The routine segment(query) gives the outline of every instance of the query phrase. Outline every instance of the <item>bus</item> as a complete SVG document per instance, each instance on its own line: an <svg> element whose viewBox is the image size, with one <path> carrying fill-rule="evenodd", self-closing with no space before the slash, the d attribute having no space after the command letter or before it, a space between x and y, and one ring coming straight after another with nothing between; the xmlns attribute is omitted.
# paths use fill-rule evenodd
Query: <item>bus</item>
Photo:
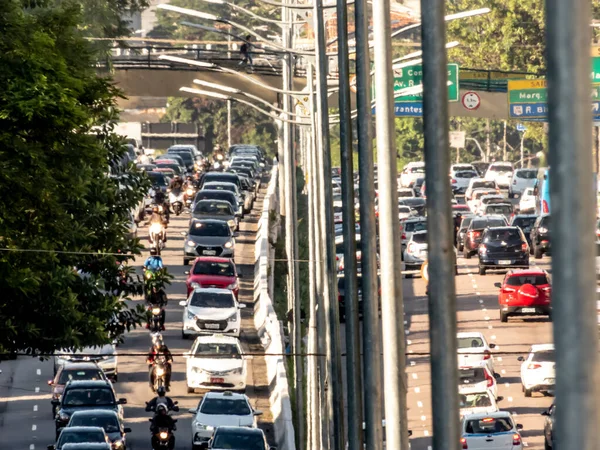
<svg viewBox="0 0 600 450"><path fill-rule="evenodd" d="M538 171L538 176L536 181L534 185L534 193L536 200L536 207L535 211L537 215L550 213L550 193L549 172L549 168L540 168Z"/></svg>

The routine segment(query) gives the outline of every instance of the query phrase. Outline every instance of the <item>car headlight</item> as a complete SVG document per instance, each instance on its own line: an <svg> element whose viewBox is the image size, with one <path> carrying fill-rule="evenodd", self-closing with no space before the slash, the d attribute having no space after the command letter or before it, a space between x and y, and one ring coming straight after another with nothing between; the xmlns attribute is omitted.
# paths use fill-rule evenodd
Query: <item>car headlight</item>
<svg viewBox="0 0 600 450"><path fill-rule="evenodd" d="M193 367L192 367L191 371L194 373L199 374L204 373L204 370L199 367L195 366Z"/></svg>
<svg viewBox="0 0 600 450"><path fill-rule="evenodd" d="M187 240L189 241L186 241L186 245L189 247L193 247L195 246L195 242L191 240Z"/></svg>
<svg viewBox="0 0 600 450"><path fill-rule="evenodd" d="M224 244L224 248L229 249L233 247L233 242L231 241L229 241Z"/></svg>
<svg viewBox="0 0 600 450"><path fill-rule="evenodd" d="M195 314L192 312L188 310L187 313L187 318L190 320L194 320L195 318Z"/></svg>
<svg viewBox="0 0 600 450"><path fill-rule="evenodd" d="M214 430L214 427L212 426L199 423L197 423L196 426L198 429L212 431L210 430Z"/></svg>
<svg viewBox="0 0 600 450"><path fill-rule="evenodd" d="M201 285L199 283L195 282L191 282L190 285L190 286L192 289L196 289L201 288Z"/></svg>
<svg viewBox="0 0 600 450"><path fill-rule="evenodd" d="M235 220L228 220L227 222L230 227L234 227L235 225Z"/></svg>
<svg viewBox="0 0 600 450"><path fill-rule="evenodd" d="M60 421L68 421L70 418L70 416L61 410L58 414L58 417Z"/></svg>
<svg viewBox="0 0 600 450"><path fill-rule="evenodd" d="M549 230L545 227L540 227L539 230L540 233L545 233Z"/></svg>
<svg viewBox="0 0 600 450"><path fill-rule="evenodd" d="M236 322L238 319L238 312L236 311L229 317L227 318L228 322Z"/></svg>
<svg viewBox="0 0 600 450"><path fill-rule="evenodd" d="M227 286L226 289L233 290L237 289L238 287L238 285L237 281Z"/></svg>
<svg viewBox="0 0 600 450"><path fill-rule="evenodd" d="M123 447L124 445L122 440L116 440L112 445L114 449L124 448Z"/></svg>

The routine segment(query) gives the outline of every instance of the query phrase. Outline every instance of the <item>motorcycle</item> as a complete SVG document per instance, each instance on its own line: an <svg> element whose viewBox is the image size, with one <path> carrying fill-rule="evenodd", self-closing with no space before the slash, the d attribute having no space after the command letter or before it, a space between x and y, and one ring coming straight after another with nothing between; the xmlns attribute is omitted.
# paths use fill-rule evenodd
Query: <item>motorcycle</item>
<svg viewBox="0 0 600 450"><path fill-rule="evenodd" d="M147 328L153 333L165 330L164 325L161 324L161 319L164 312L164 306L153 305L149 305L148 310L150 313L150 317L148 321Z"/></svg>
<svg viewBox="0 0 600 450"><path fill-rule="evenodd" d="M171 191L169 194L169 202L176 216L179 216L183 210L183 206L185 202L184 197L184 193L182 189L178 191Z"/></svg>
<svg viewBox="0 0 600 450"><path fill-rule="evenodd" d="M166 379L168 362L163 359L165 358L159 358L154 364L154 381L153 385L155 393L159 387L164 386L168 390L169 386L166 385Z"/></svg>
<svg viewBox="0 0 600 450"><path fill-rule="evenodd" d="M166 406L168 411L179 412L180 409L178 405L178 401L174 401L173 403L173 407L172 408L168 408L168 404L166 398L162 397L159 397L155 406L154 407L150 407L150 402L145 402L146 406L146 411L150 411L155 412L159 405L162 404Z"/></svg>
<svg viewBox="0 0 600 450"><path fill-rule="evenodd" d="M152 248L156 249L157 255L160 255L160 251L165 247L165 243L164 243L166 236L165 237L166 232L164 227L160 222L155 222L150 225L149 232L149 241Z"/></svg>
<svg viewBox="0 0 600 450"><path fill-rule="evenodd" d="M157 432L153 435L152 449L155 450L166 450L164 449L172 450L174 446L173 439L173 431L168 428L159 428ZM178 421L175 418L174 422ZM152 419L149 420L152 421Z"/></svg>
<svg viewBox="0 0 600 450"><path fill-rule="evenodd" d="M195 197L196 191L193 187L189 186L188 186L185 192L184 198L185 202L185 205L188 209L191 208L193 202Z"/></svg>

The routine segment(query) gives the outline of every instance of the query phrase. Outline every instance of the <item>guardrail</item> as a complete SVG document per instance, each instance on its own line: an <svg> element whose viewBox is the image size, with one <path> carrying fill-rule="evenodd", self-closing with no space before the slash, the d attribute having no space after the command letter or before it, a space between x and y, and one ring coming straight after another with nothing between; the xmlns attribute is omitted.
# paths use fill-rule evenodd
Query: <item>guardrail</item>
<svg viewBox="0 0 600 450"><path fill-rule="evenodd" d="M270 246L270 241L277 239L277 226L271 229L270 218L271 211L277 210L278 202L277 194L278 166L274 163L259 222L259 228L255 248L256 265L254 287L254 296L255 303L254 322L265 351L270 406L274 422L274 428L275 440L278 450L296 450L289 389L284 359L285 349L282 326L278 319L274 309L271 297L272 287L272 269L269 262L273 260L274 249Z"/></svg>

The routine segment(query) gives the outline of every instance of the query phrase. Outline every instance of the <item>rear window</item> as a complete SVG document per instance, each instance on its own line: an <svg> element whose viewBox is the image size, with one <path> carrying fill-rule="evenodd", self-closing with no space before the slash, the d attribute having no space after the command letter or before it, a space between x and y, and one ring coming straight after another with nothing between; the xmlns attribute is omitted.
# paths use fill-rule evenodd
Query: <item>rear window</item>
<svg viewBox="0 0 600 450"><path fill-rule="evenodd" d="M505 241L507 242L522 241L521 234L518 229L498 229L496 230L492 229L487 231L484 237L484 242L495 241Z"/></svg>
<svg viewBox="0 0 600 450"><path fill-rule="evenodd" d="M472 223L472 229L483 229L487 227L498 227L505 226L506 222L504 220L500 219L488 219L486 220L474 220Z"/></svg>
<svg viewBox="0 0 600 450"><path fill-rule="evenodd" d="M463 338L458 338L458 349L477 348L483 347L484 346L483 341L480 337L461 337Z"/></svg>
<svg viewBox="0 0 600 450"><path fill-rule="evenodd" d="M485 418L478 420L468 420L465 427L465 432L469 434L483 434L502 433L511 431L513 428L513 424L509 418Z"/></svg>
<svg viewBox="0 0 600 450"><path fill-rule="evenodd" d="M193 270L193 274L231 277L235 276L235 272L233 263L227 262L198 261L194 266Z"/></svg>
<svg viewBox="0 0 600 450"><path fill-rule="evenodd" d="M496 186L494 181L487 181L481 180L483 181L477 181L473 182L473 186L472 187L473 189L482 188L486 188L495 189Z"/></svg>
<svg viewBox="0 0 600 450"><path fill-rule="evenodd" d="M412 173L425 173L425 168L423 167L414 167L410 169L411 174Z"/></svg>
<svg viewBox="0 0 600 450"><path fill-rule="evenodd" d="M208 236L213 237L217 236L221 237L230 236L230 229L227 223L223 222L194 222L190 227L189 234L195 236Z"/></svg>
<svg viewBox="0 0 600 450"><path fill-rule="evenodd" d="M541 351L533 353L532 361L537 362L550 362L554 363L555 361L555 354L554 350L550 350L546 351Z"/></svg>
<svg viewBox="0 0 600 450"><path fill-rule="evenodd" d="M342 213L343 211L342 207L340 206L334 206L334 213Z"/></svg>
<svg viewBox="0 0 600 450"><path fill-rule="evenodd" d="M457 178L469 179L473 178L478 177L478 174L476 172L470 171L465 171L463 172L459 172L455 173L454 177Z"/></svg>
<svg viewBox="0 0 600 450"><path fill-rule="evenodd" d="M488 407L492 406L491 400L487 392L480 392L482 393L459 394L459 402L460 408L467 408Z"/></svg>
<svg viewBox="0 0 600 450"><path fill-rule="evenodd" d="M411 190L402 190L397 192L398 197L412 197L414 196L414 192Z"/></svg>
<svg viewBox="0 0 600 450"><path fill-rule="evenodd" d="M74 370L66 369L61 372L61 374L57 384L65 384L69 381L74 380L100 380L104 379L100 369L94 369Z"/></svg>
<svg viewBox="0 0 600 450"><path fill-rule="evenodd" d="M459 369L459 384L463 385L466 384L476 384L486 380L484 370L483 368L468 368L464 369Z"/></svg>
<svg viewBox="0 0 600 450"><path fill-rule="evenodd" d="M536 217L531 217L529 218L517 218L513 221L513 225L516 226L523 228L532 227L536 219Z"/></svg>
<svg viewBox="0 0 600 450"><path fill-rule="evenodd" d="M405 223L404 230L407 232L412 232L426 230L427 228L426 222L422 221L420 222L409 222Z"/></svg>
<svg viewBox="0 0 600 450"><path fill-rule="evenodd" d="M536 286L541 285L545 285L549 284L548 280L546 275L533 275L523 276L513 275L506 280L506 284L510 286L521 286L525 284L530 284Z"/></svg>
<svg viewBox="0 0 600 450"><path fill-rule="evenodd" d="M536 179L537 177L537 171L535 170L520 170L516 172L516 176L517 178L526 179Z"/></svg>
<svg viewBox="0 0 600 450"><path fill-rule="evenodd" d="M512 172L513 170L513 168L509 165L494 165L489 168L490 171L501 172Z"/></svg>
<svg viewBox="0 0 600 450"><path fill-rule="evenodd" d="M420 244L427 243L427 233L416 233L412 235L412 241Z"/></svg>
<svg viewBox="0 0 600 450"><path fill-rule="evenodd" d="M467 229L472 221L473 221L473 218L471 217L465 217L467 218L463 218L460 227L460 229Z"/></svg>

